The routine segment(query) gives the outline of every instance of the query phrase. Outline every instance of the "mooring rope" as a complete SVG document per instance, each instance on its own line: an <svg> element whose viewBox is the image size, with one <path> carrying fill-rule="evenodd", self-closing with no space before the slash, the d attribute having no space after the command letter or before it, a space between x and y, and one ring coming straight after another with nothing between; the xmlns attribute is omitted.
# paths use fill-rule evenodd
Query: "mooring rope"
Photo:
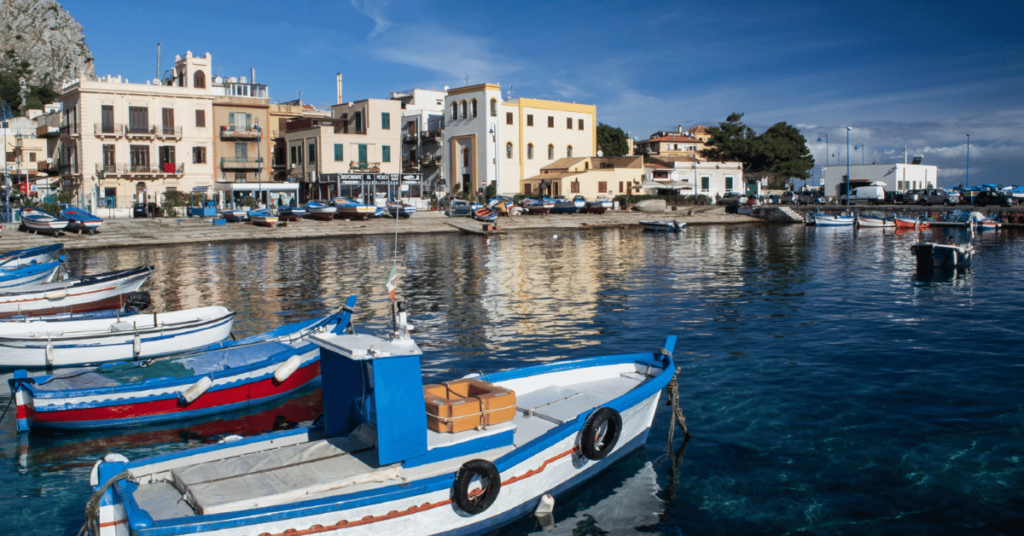
<svg viewBox="0 0 1024 536"><path fill-rule="evenodd" d="M681 369L677 366L675 372L667 387L669 391L669 403L672 408L672 414L670 421L668 436L668 451L673 452L674 427L678 423L684 434L685 441L692 437L686 425L686 419L679 405L678 383L677 378Z"/></svg>
<svg viewBox="0 0 1024 536"><path fill-rule="evenodd" d="M127 480L131 482L136 482L134 477L127 469L109 480L89 497L85 509L85 522L79 531L77 536L81 536L91 534L94 536L99 536L100 532L99 521L100 501L107 490L116 482L122 480Z"/></svg>
<svg viewBox="0 0 1024 536"><path fill-rule="evenodd" d="M0 416L0 422L2 422L13 402L15 397L15 393L12 393L11 397L8 404L4 410L3 414L1 415Z"/></svg>

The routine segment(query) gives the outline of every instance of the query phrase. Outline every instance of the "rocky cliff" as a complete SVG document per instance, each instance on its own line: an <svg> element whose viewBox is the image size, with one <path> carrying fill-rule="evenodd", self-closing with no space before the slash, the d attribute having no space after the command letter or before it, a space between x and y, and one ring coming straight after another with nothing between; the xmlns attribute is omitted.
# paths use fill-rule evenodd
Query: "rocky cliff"
<svg viewBox="0 0 1024 536"><path fill-rule="evenodd" d="M6 51L13 50L19 59L28 61L33 72L28 78L28 86L41 86L48 80L49 86L58 91L62 80L69 80L80 76L95 77L92 54L85 42L82 26L54 0L0 0L0 54L6 55Z"/></svg>

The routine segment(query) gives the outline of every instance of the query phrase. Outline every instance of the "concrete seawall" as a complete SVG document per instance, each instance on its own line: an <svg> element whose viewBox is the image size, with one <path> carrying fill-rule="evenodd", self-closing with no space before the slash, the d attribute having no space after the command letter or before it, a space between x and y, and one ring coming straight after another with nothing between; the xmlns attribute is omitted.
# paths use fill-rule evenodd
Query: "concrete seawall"
<svg viewBox="0 0 1024 536"><path fill-rule="evenodd" d="M393 219L387 218L358 221L335 220L322 222L307 219L300 222L292 222L272 228L261 227L246 223L229 223L223 226L214 226L209 218L159 218L155 219L121 219L107 220L96 235L78 235L71 232L59 237L18 231L16 223L4 224L0 240L0 252L63 242L66 249L93 249L236 241L303 239L383 234L394 234L396 225ZM740 223L760 223L764 220L748 216L726 214L723 207L680 207L680 211L657 213L610 211L600 215L581 214L540 216L526 215L499 219L497 223L501 230L507 232L538 230L583 229L638 226L641 220L676 220L692 225ZM440 212L426 211L398 221L398 234L459 233L461 227L474 230L483 228L483 223L467 218L447 218Z"/></svg>

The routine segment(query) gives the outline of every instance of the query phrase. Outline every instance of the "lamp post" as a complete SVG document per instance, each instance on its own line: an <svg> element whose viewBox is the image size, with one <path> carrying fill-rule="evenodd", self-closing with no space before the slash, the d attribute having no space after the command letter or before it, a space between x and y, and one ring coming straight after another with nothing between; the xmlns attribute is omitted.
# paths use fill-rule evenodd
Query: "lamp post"
<svg viewBox="0 0 1024 536"><path fill-rule="evenodd" d="M849 206L849 192L850 170L850 155L849 140L850 132L852 128L848 126L847 129L847 163L846 186L846 205Z"/></svg>
<svg viewBox="0 0 1024 536"><path fill-rule="evenodd" d="M969 166L970 144L970 135L971 134L967 133L967 152L966 175L966 181L965 183L966 187L969 187Z"/></svg>
<svg viewBox="0 0 1024 536"><path fill-rule="evenodd" d="M262 199L261 160L260 152L261 136L261 131L257 117L254 127L257 132L257 168L256 172L258 181L258 186L257 209L260 208L260 202Z"/></svg>
<svg viewBox="0 0 1024 536"><path fill-rule="evenodd" d="M830 154L829 151L829 146L828 137L827 133L819 133L818 142L825 141L826 145L826 164L822 167L821 180L820 184L823 190L824 188L824 167L828 167ZM805 185L806 187L806 180Z"/></svg>
<svg viewBox="0 0 1024 536"><path fill-rule="evenodd" d="M864 144L859 144L854 146L854 150L858 150L861 152L862 156L862 166L865 162L865 158L866 148Z"/></svg>

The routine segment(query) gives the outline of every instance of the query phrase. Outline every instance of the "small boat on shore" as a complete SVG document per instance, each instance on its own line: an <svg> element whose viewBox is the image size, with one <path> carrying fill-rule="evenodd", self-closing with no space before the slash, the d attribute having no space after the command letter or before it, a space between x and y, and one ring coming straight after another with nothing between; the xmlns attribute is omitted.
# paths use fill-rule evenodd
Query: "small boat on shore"
<svg viewBox="0 0 1024 536"><path fill-rule="evenodd" d="M682 231L686 226L685 222L680 224L677 220L669 221L655 221L643 220L638 222L644 231L678 233Z"/></svg>
<svg viewBox="0 0 1024 536"><path fill-rule="evenodd" d="M18 322L0 322L0 367L15 368L49 368L89 365L124 360L144 360L178 353L194 351L226 339L230 334L235 314L220 306L160 313L128 315L111 318L70 317L65 320L41 320L33 318Z"/></svg>
<svg viewBox="0 0 1024 536"><path fill-rule="evenodd" d="M857 215L857 224L859 227L870 228L875 228L896 227L892 218L883 218L861 215Z"/></svg>
<svg viewBox="0 0 1024 536"><path fill-rule="evenodd" d="M852 216L831 215L820 213L812 213L811 215L816 226L852 226L856 219Z"/></svg>
<svg viewBox="0 0 1024 536"><path fill-rule="evenodd" d="M531 214L548 214L555 205L554 199L546 198L535 199L529 198L523 199L521 204L524 210L525 210Z"/></svg>
<svg viewBox="0 0 1024 536"><path fill-rule="evenodd" d="M416 213L416 207L398 200L400 201L388 201L386 205L386 210L391 217L409 218L412 215Z"/></svg>
<svg viewBox="0 0 1024 536"><path fill-rule="evenodd" d="M308 217L318 220L324 220L324 221L333 219L335 214L337 211L337 207L333 206L322 200L314 200L306 203L304 206L307 211Z"/></svg>
<svg viewBox="0 0 1024 536"><path fill-rule="evenodd" d="M105 364L95 369L75 369L47 376L30 377L21 369L8 381L17 407L19 432L34 429L69 430L96 429L183 420L248 407L282 397L319 381L320 367L320 348L310 342L310 336L344 331L348 328L355 299L351 296L342 311L322 318L283 326L266 333L235 341L225 341L205 351L153 360Z"/></svg>
<svg viewBox="0 0 1024 536"><path fill-rule="evenodd" d="M913 219L894 215L894 223L896 228L907 229L925 229L929 228L930 224L920 219Z"/></svg>
<svg viewBox="0 0 1024 536"><path fill-rule="evenodd" d="M31 264L51 262L58 259L63 248L63 243L49 245L11 251L0 255L0 269L12 269Z"/></svg>
<svg viewBox="0 0 1024 536"><path fill-rule="evenodd" d="M568 200L563 198L555 199L554 205L550 211L553 214L570 214L577 213L581 207L579 203L575 200ZM585 207L585 201L581 204Z"/></svg>
<svg viewBox="0 0 1024 536"><path fill-rule="evenodd" d="M657 351L566 360L424 385L420 365L421 350L411 338L404 311L396 307L395 332L386 338L363 334L323 333L310 338L320 348L324 415L311 427L275 432L134 461L110 454L95 464L89 481L94 493L87 525L100 536L128 533L191 534L306 534L327 533L428 535L488 533L533 511L546 494L557 496L581 484L645 444L662 391L673 377L675 336L668 336Z"/></svg>
<svg viewBox="0 0 1024 536"><path fill-rule="evenodd" d="M273 213L270 209L261 209L257 210L249 211L249 218L252 224L259 226L272 227L278 223L279 217Z"/></svg>
<svg viewBox="0 0 1024 536"><path fill-rule="evenodd" d="M231 222L239 222L244 221L248 219L249 210L245 209L227 209L222 211L222 215L226 221Z"/></svg>
<svg viewBox="0 0 1024 536"><path fill-rule="evenodd" d="M103 219L82 209L67 204L61 212L60 216L68 221L67 230L76 231L79 235L83 232L90 234L94 234L104 222Z"/></svg>
<svg viewBox="0 0 1024 536"><path fill-rule="evenodd" d="M341 197L336 197L332 199L332 203L336 208L336 212L335 217L340 219L359 220L363 220L376 216L377 207L361 203L349 198Z"/></svg>
<svg viewBox="0 0 1024 536"><path fill-rule="evenodd" d="M36 207L23 207L20 211L20 218L23 226L29 231L33 233L44 232L49 233L58 234L68 226L69 220L55 216Z"/></svg>
<svg viewBox="0 0 1024 536"><path fill-rule="evenodd" d="M280 219L290 221L301 221L302 217L307 214L306 208L302 207L283 206L278 208L278 215Z"/></svg>
<svg viewBox="0 0 1024 536"><path fill-rule="evenodd" d="M51 282L63 264L59 260L46 263L25 265L16 269L6 270L0 270L0 292L11 290L25 289L34 285L45 284Z"/></svg>
<svg viewBox="0 0 1024 536"><path fill-rule="evenodd" d="M148 279L152 272L152 266L141 266L136 268L71 279L34 286L27 289L0 292L0 318L18 315L48 315L62 313L74 313L119 308L128 301L129 296L140 288Z"/></svg>
<svg viewBox="0 0 1024 536"><path fill-rule="evenodd" d="M613 207L613 203L606 197L602 196L598 196L595 201L587 202L585 207L580 211L593 214L602 214Z"/></svg>
<svg viewBox="0 0 1024 536"><path fill-rule="evenodd" d="M482 222L492 222L496 221L497 217L497 213L489 208L483 207L476 210L472 213L472 218Z"/></svg>

